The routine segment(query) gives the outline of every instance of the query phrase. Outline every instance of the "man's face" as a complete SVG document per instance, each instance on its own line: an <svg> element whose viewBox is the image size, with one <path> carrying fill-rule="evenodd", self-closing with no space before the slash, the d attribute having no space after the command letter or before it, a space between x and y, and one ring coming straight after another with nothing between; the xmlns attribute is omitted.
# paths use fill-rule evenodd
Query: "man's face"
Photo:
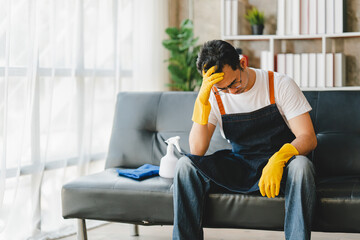
<svg viewBox="0 0 360 240"><path fill-rule="evenodd" d="M235 71L228 65L224 65L223 69L222 70L224 73L224 79L216 84L215 85L218 89L218 90L226 93L237 94L242 93L246 88L248 79L244 79L246 76L239 70L241 69L236 69Z"/></svg>

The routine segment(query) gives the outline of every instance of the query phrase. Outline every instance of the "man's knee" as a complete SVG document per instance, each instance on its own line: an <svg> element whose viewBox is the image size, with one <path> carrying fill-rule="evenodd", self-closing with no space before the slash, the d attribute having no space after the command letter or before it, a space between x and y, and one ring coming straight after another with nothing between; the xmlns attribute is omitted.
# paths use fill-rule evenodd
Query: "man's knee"
<svg viewBox="0 0 360 240"><path fill-rule="evenodd" d="M178 175L180 174L181 175L185 174L185 176L196 169L191 160L186 156L182 156L178 161L176 165L175 174Z"/></svg>
<svg viewBox="0 0 360 240"><path fill-rule="evenodd" d="M298 155L293 159L291 161L288 165L288 174L298 176L300 177L307 176L313 177L315 173L313 164L307 157L302 155Z"/></svg>

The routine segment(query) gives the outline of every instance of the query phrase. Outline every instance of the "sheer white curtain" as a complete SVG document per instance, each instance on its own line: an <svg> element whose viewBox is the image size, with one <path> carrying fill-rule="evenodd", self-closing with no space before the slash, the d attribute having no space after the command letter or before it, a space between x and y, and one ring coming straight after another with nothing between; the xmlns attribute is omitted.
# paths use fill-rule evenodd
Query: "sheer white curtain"
<svg viewBox="0 0 360 240"><path fill-rule="evenodd" d="M168 37L165 32L166 27L168 27L168 17L167 12L169 7L168 4L168 0L133 0L136 16L134 19L134 45L136 46L133 53L134 61L134 70L138 69L141 71L134 71L133 81L134 85L140 91L146 91L165 90L165 85L168 80L167 73L168 75L167 69L163 60L168 58L168 51L163 47L161 42Z"/></svg>
<svg viewBox="0 0 360 240"><path fill-rule="evenodd" d="M116 93L121 90L133 91L164 90L167 79L165 59L167 54L161 45L168 22L168 0L0 0L0 204L0 239L49 239L55 236L75 231L74 220L64 220L61 215L61 188L64 183L81 175L102 170L110 135Z"/></svg>

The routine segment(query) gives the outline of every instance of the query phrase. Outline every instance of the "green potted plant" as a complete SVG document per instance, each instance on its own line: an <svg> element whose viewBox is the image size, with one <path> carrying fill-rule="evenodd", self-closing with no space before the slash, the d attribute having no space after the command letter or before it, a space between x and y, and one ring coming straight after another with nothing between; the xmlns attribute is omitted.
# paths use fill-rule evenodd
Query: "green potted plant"
<svg viewBox="0 0 360 240"><path fill-rule="evenodd" d="M259 12L257 8L255 7L251 8L253 9L248 10L246 15L245 16L245 17L249 22L251 26L253 35L262 35L263 33L264 25L265 17L264 19L264 14L263 12Z"/></svg>
<svg viewBox="0 0 360 240"><path fill-rule="evenodd" d="M200 45L195 45L199 38L194 38L193 29L193 24L191 20L187 19L181 23L180 28L172 27L166 29L165 31L170 38L162 41L163 46L170 51L170 58L166 61L169 62L168 69L170 73L172 81L168 86L172 87L174 90L187 91L192 91L196 89L196 87L201 85L202 78L197 70L196 65L197 56L200 49Z"/></svg>

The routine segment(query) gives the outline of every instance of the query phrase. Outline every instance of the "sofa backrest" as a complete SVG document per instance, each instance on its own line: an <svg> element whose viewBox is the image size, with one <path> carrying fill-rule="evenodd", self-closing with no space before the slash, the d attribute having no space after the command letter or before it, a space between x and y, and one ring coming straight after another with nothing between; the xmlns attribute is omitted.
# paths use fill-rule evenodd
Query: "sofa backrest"
<svg viewBox="0 0 360 240"><path fill-rule="evenodd" d="M122 92L118 94L112 132L106 164L105 168L116 167L137 167L147 163L159 165L161 157L166 154L166 145L165 140L173 136L181 136L180 145L184 151L189 152L188 138L192 123L191 119L193 107L197 94L196 92ZM304 91L305 95L313 109L310 113L318 140L318 147L308 156L313 160L319 176L335 176L360 175L360 91ZM231 148L230 144L222 138L218 129L214 133L207 155L219 149Z"/></svg>
<svg viewBox="0 0 360 240"><path fill-rule="evenodd" d="M180 136L180 145L183 151L189 152L189 146L188 142L189 134L192 124L191 120L193 107L197 94L196 92L143 92L139 93L133 92L122 92L118 94L115 112L114 121L105 168L116 167L137 167L147 163L158 165L160 164L160 160L166 153L166 148L167 144L164 141L173 136ZM230 144L220 136L218 128L214 134L214 141L210 145L208 153L212 153L218 149L231 148ZM178 157L181 155L175 150Z"/></svg>
<svg viewBox="0 0 360 240"><path fill-rule="evenodd" d="M316 168L318 176L323 177L360 175L360 91L351 90L333 91L305 91L304 94L311 105L313 109L310 113L314 126L318 142L318 146L312 154L312 158Z"/></svg>

